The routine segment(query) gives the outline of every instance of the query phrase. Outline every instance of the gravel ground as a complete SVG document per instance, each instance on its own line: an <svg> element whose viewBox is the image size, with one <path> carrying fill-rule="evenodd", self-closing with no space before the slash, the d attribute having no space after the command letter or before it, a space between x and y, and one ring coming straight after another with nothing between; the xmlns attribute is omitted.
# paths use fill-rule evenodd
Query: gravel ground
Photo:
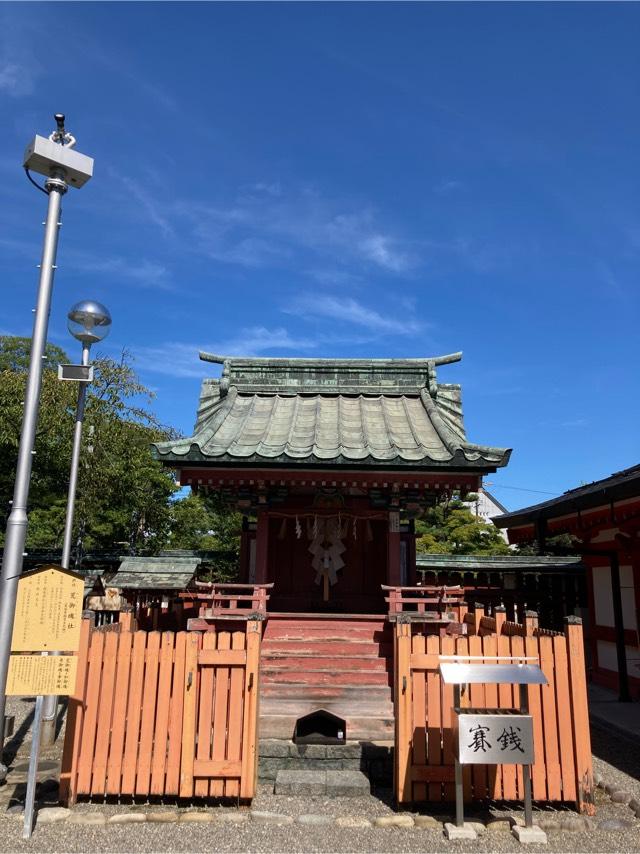
<svg viewBox="0 0 640 854"><path fill-rule="evenodd" d="M31 841L21 841L21 823L14 817L0 820L1 851L67 852L196 852L213 850L224 852L360 852L513 852L522 850L520 844L507 832L486 833L473 842L450 842L445 840L441 831L397 828L341 828L334 824L315 828L293 824L281 827L257 824L250 820L240 824L163 824L143 823L134 825L90 827L61 823L38 826ZM640 852L640 834L637 826L632 830L607 833L600 831L573 833L562 831L548 831L548 846L528 845L526 851L581 852ZM327 807L313 799L305 799L303 811L321 814ZM353 815L370 814L369 804L352 804ZM624 808L611 809L604 805L601 812L618 816L624 814ZM293 803L280 803L276 806L280 812L289 812Z"/></svg>
<svg viewBox="0 0 640 854"><path fill-rule="evenodd" d="M394 815L390 792L382 790L367 798L286 797L273 795L270 787L262 785L252 805L252 810L276 812L293 818L293 823L282 826L259 823L251 818L250 809L213 808L214 816L237 817L233 821L217 819L213 823L158 823L146 822L124 825L75 825L66 821L53 824L37 824L31 841L22 841L22 817L6 813L15 790L15 784L0 788L0 852L199 852L204 851L239 852L375 852L515 852L524 850L509 832L501 831L486 832L471 842L452 842L445 839L440 829L396 828L347 828L338 826L334 820L342 815L370 819ZM538 820L555 819L561 828L547 830L548 845L526 845L526 852L640 852L640 823L627 806L612 803L602 789L596 791L597 816L590 830L569 830L561 825L577 817L571 810L546 810L535 813ZM594 769L608 782L640 798L640 752L635 744L596 726L593 731ZM24 739L28 732L31 703L11 698L11 713L15 713L17 734L9 746L20 752L16 762L26 759ZM108 816L118 813L136 811L147 813L173 809L172 805L110 805L82 803L74 809L74 814L96 813ZM303 814L331 817L331 823L320 826L303 826L296 821ZM633 823L629 829L604 830L596 826L604 820L621 820ZM509 811L490 810L477 818L504 815ZM48 799L55 798L55 791L49 788ZM432 814L442 817L441 808Z"/></svg>
<svg viewBox="0 0 640 854"><path fill-rule="evenodd" d="M640 749L637 743L618 734L610 732L600 724L592 722L591 728L592 748L594 760L594 773L598 772L606 782L631 793L635 798L640 799Z"/></svg>

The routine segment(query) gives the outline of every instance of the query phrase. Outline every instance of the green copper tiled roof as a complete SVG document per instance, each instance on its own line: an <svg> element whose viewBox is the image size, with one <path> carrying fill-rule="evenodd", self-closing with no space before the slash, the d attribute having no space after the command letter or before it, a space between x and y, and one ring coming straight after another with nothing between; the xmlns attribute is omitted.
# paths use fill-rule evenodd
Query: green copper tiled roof
<svg viewBox="0 0 640 854"><path fill-rule="evenodd" d="M185 557L163 556L161 557L124 557L117 572L103 578L104 585L125 589L159 590L163 589L180 590L185 589L194 577L197 568L201 561L198 557Z"/></svg>
<svg viewBox="0 0 640 854"><path fill-rule="evenodd" d="M425 467L492 469L507 464L510 450L468 443L463 426L460 386L436 383L436 365L460 360L461 354L430 359L365 360L255 359L226 358L202 353L201 359L224 364L221 379L204 379L193 437L155 444L155 456L166 463L271 464L411 465Z"/></svg>

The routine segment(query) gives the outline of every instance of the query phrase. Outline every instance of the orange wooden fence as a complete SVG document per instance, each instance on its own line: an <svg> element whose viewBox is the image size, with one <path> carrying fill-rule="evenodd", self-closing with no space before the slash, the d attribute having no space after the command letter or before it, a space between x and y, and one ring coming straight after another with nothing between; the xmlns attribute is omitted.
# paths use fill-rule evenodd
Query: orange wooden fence
<svg viewBox="0 0 640 854"><path fill-rule="evenodd" d="M452 734L453 686L443 686L438 669L440 655L453 655L487 657L506 656L537 658L549 684L545 686L528 686L529 707L534 723L535 763L532 767L532 787L534 800L575 802L580 812L593 813L593 777L588 715L582 626L577 618L567 618L564 634L539 629L535 618L530 614L523 624L507 623L501 610L489 619L479 610L464 617L468 635L455 637L421 634L419 624L407 617L395 625L395 788L398 802L454 801L454 750ZM472 765L464 769L465 799L523 799L522 768L514 765L492 766ZM518 688L509 685L472 685L462 698L462 706L476 708L518 708Z"/></svg>
<svg viewBox="0 0 640 854"><path fill-rule="evenodd" d="M257 769L257 734L259 661L262 624L258 619L247 620L245 631L178 632L108 631L92 630L88 620L83 621L76 691L69 701L60 788L63 802L73 803L78 796L158 796L251 799L255 793Z"/></svg>

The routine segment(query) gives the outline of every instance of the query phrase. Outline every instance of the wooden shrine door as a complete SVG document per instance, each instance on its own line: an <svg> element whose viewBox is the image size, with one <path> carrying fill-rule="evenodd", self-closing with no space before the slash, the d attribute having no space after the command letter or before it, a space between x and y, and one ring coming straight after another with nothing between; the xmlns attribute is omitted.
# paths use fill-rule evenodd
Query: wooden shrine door
<svg viewBox="0 0 640 854"><path fill-rule="evenodd" d="M328 586L313 565L314 555L310 550L313 540L313 532L305 519L296 528L295 517L284 524L282 518L274 517L269 520L268 561L268 581L274 583L270 606L271 611L280 611L351 613L383 613L385 609L380 586L386 583L387 549L387 519L356 519L355 524L346 517L342 522L343 535L341 542L344 548L340 556L345 565L335 572Z"/></svg>

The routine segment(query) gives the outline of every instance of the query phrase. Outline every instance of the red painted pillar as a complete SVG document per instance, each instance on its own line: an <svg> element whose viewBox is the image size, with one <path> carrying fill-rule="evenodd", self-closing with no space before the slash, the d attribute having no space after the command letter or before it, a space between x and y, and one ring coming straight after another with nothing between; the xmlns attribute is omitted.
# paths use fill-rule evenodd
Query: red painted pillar
<svg viewBox="0 0 640 854"><path fill-rule="evenodd" d="M415 586L417 581L416 562L416 541L415 522L412 518L409 522L409 527L407 539L407 548L408 586Z"/></svg>
<svg viewBox="0 0 640 854"><path fill-rule="evenodd" d="M268 583L268 540L269 518L268 511L266 508L257 510L256 539L256 563L255 584Z"/></svg>
<svg viewBox="0 0 640 854"><path fill-rule="evenodd" d="M390 511L388 515L387 558L387 583L391 586L400 586L401 580L400 545L401 539L399 517L399 511Z"/></svg>

